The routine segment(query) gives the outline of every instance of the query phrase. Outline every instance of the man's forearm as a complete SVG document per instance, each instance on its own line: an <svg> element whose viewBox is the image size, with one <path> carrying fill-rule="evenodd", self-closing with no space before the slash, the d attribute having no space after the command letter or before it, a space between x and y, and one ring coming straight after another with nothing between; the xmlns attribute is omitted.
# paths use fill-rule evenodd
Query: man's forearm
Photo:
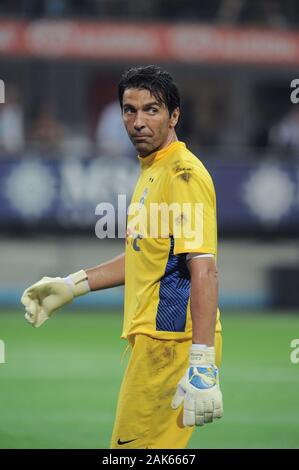
<svg viewBox="0 0 299 470"><path fill-rule="evenodd" d="M125 255L124 253L112 259L99 265L85 270L88 276L88 283L91 290L94 291L113 287L125 284Z"/></svg>
<svg viewBox="0 0 299 470"><path fill-rule="evenodd" d="M193 343L201 344L205 344L208 346L214 346L214 341L216 321L218 300L218 275L214 260L203 261L195 259L188 262L191 275L191 297L190 302L192 322L192 339Z"/></svg>

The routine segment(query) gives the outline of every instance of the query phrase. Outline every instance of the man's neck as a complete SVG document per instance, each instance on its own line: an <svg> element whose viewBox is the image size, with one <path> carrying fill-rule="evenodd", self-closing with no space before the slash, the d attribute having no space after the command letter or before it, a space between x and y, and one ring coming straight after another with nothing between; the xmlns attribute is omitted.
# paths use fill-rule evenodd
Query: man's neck
<svg viewBox="0 0 299 470"><path fill-rule="evenodd" d="M157 152L167 147L174 142L178 141L178 138L174 130L170 133L162 146L154 150L150 153L146 155L138 155L142 158L145 158L152 154Z"/></svg>

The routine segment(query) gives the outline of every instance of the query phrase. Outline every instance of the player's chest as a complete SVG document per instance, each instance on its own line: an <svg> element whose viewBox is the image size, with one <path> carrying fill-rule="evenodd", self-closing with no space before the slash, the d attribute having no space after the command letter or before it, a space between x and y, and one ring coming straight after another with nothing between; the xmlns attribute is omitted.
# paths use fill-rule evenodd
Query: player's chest
<svg viewBox="0 0 299 470"><path fill-rule="evenodd" d="M140 208L143 207L149 208L151 203L159 203L163 202L165 197L165 193L167 189L166 183L165 172L161 169L149 169L143 172L140 176L136 185L132 198L131 203L136 205L137 204Z"/></svg>

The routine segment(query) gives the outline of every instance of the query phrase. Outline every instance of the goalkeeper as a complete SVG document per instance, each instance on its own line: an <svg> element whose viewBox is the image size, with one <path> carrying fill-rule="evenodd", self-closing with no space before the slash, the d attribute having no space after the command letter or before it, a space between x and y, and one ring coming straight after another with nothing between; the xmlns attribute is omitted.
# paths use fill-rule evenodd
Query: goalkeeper
<svg viewBox="0 0 299 470"><path fill-rule="evenodd" d="M151 231L143 228L144 223L153 220L147 215L141 224L136 223L136 212L129 210L128 215L125 253L99 266L79 271L64 278L45 277L25 291L22 297L27 321L36 327L41 326L55 311L75 298L93 291L125 284L125 300L122 338L127 340L131 349L130 359L121 386L110 448L186 448L195 426L201 426L221 417L223 413L222 396L219 384L219 372L222 345L219 312L217 305L218 277L216 265L217 246L216 201L212 179L202 163L177 139L176 130L180 112L180 99L178 90L169 73L156 66L132 68L124 73L119 84L119 97L122 115L127 132L137 151L141 171L130 205L148 214L153 203L179 207L179 213L169 219L168 232L162 234L160 222Z"/></svg>

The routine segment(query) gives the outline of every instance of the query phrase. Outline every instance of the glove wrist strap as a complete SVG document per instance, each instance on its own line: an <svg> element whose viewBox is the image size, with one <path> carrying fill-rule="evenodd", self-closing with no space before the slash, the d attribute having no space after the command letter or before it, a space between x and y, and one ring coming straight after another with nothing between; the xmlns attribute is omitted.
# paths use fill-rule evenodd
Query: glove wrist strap
<svg viewBox="0 0 299 470"><path fill-rule="evenodd" d="M190 352L189 356L190 360L190 365L193 366L207 365L211 364L215 364L215 348L213 347L200 348L200 349L193 346L190 347Z"/></svg>
<svg viewBox="0 0 299 470"><path fill-rule="evenodd" d="M75 298L76 297L86 294L86 293L90 292L90 288L88 282L88 278L87 274L83 269L79 271L71 274L66 278L65 279L72 287Z"/></svg>

